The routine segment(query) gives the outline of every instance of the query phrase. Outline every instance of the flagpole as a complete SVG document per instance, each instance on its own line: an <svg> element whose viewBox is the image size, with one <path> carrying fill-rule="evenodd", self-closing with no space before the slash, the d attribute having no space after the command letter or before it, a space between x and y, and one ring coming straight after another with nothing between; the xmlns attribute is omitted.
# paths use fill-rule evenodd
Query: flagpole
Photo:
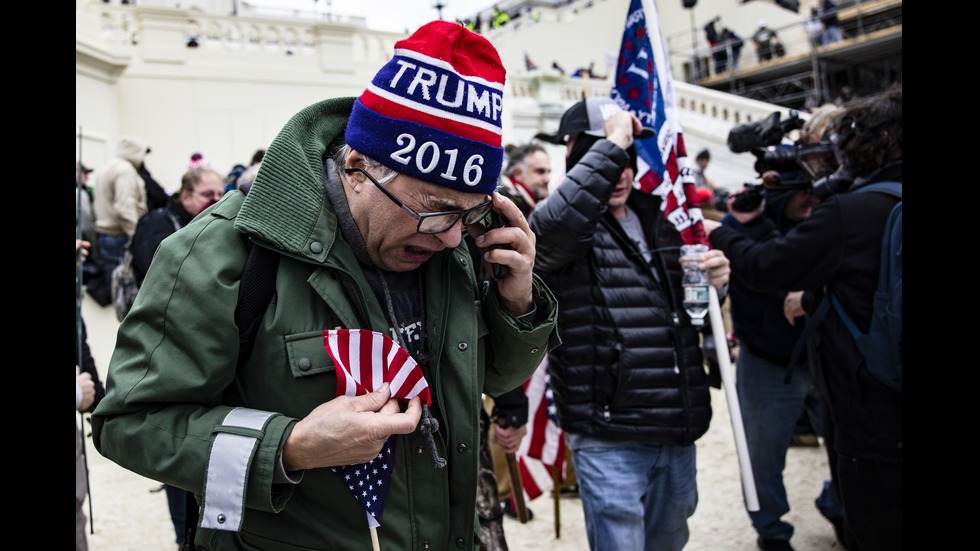
<svg viewBox="0 0 980 551"><path fill-rule="evenodd" d="M748 511L754 512L759 510L758 498L749 456L743 423L737 394L732 376L731 362L727 340L723 324L719 298L715 287L709 285L709 315L717 353L723 386L725 391L740 469L746 507Z"/></svg>
<svg viewBox="0 0 980 551"><path fill-rule="evenodd" d="M559 466L556 464L552 466L553 491L554 511L554 517L555 535L556 539L560 539L560 481Z"/></svg>

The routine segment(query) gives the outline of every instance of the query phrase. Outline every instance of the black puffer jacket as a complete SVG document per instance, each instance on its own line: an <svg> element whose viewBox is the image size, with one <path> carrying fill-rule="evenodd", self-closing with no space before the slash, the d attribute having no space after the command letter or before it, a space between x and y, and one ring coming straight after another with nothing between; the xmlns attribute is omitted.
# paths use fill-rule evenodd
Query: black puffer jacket
<svg viewBox="0 0 980 551"><path fill-rule="evenodd" d="M649 248L655 256L649 265L606 207L622 171L630 159L626 152L608 140L599 139L568 173L564 182L531 213L530 226L538 239L535 269L559 298L559 329L564 344L549 354L549 369L560 425L565 431L609 440L689 446L707 430L711 416L708 384L699 343L699 335L681 306L680 266L677 261L681 237L660 212L660 198L633 190L627 203L643 222Z"/></svg>

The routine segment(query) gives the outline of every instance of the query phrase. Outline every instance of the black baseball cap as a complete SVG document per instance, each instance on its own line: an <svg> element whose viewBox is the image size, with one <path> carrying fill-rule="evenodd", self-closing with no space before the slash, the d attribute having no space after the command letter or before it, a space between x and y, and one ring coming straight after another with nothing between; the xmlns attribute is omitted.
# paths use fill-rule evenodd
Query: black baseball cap
<svg viewBox="0 0 980 551"><path fill-rule="evenodd" d="M577 103L568 109L562 116L558 130L555 134L538 133L535 138L557 145L565 145L567 141L567 136L583 132L592 136L605 137L603 129L604 121L611 113L623 110L615 101L608 97L590 97ZM645 139L655 136L655 131L650 128L645 128L633 138Z"/></svg>

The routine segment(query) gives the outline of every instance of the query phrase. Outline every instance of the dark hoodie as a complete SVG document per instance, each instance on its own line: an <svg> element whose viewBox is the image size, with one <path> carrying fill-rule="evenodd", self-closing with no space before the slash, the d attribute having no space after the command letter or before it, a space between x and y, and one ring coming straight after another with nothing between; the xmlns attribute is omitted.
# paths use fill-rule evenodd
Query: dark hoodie
<svg viewBox="0 0 980 551"><path fill-rule="evenodd" d="M734 333L740 345L745 346L755 355L768 361L782 365L789 365L794 346L802 332L804 324L790 325L785 317L783 307L785 296L791 289L776 291L759 291L748 286L739 278L739 274L733 270L730 284L731 312ZM761 242L784 235L799 222L787 219L784 212L787 201L798 189L781 190L765 190L766 204L763 215L745 225L739 222L728 212L720 222L747 235L757 242ZM805 364L807 359L805 349L796 363ZM789 175L783 175L787 182Z"/></svg>

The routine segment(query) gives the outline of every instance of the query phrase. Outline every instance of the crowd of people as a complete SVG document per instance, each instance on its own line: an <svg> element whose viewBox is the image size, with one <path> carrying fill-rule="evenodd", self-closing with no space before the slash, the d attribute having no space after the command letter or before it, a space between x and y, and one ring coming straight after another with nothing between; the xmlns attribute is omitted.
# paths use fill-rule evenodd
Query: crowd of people
<svg viewBox="0 0 980 551"><path fill-rule="evenodd" d="M84 322L78 317L76 411L91 414L92 440L99 454L170 487L176 544L185 549L361 548L507 549L500 515L519 515L519 480L510 480L506 462L527 435L528 406L523 384L544 369L571 459L591 550L681 550L689 539L688 521L698 505L697 443L713 419L701 328L686 314L680 264L682 236L663 214L660 197L633 189L640 164L634 142L655 134L609 98L588 97L566 110L556 132L535 138L565 148L565 175L553 182L548 149L534 141L504 149L501 133L504 72L497 51L485 38L456 24L435 20L395 45L395 52L359 97L326 99L297 112L271 144L224 176L195 154L178 190L152 204L144 140L124 136L115 159L93 171L94 187L85 185L90 169L76 162L76 196L91 199L92 211L77 218L80 237L86 216L94 223L95 242L76 239L76 278L87 261L111 271L129 248L139 272L139 298L120 324L104 388L87 350ZM738 344L737 385L761 507L747 513L763 551L793 549L781 472L797 421L805 414L826 443L830 473L814 473L817 502L842 548L864 551L901 549L901 394L876 381L840 318L831 313L789 373L790 351L823 292L839 293L862 327L870 321L884 221L895 201L883 195L850 193L875 181L901 181L901 88L814 114L798 146L838 146L837 155L811 156L799 174L776 174L785 185L748 211L733 208L739 192L730 194L724 219L703 221L712 247L696 261L722 301L729 301ZM480 109L478 100L450 103L428 93L405 73L425 70L461 97L490 98L494 109ZM76 548L86 550L82 453L76 429ZM825 198L814 195L815 182L843 168L853 179Z"/></svg>
<svg viewBox="0 0 980 551"><path fill-rule="evenodd" d="M740 53L745 41L726 25L719 30L720 16L716 16L707 22L703 28L709 47L714 66L714 73L718 75L740 69ZM824 47L843 40L838 6L831 0L821 0L818 5L812 6L810 12L802 21L802 26L810 42L811 47ZM786 55L786 49L776 29L772 28L765 19L760 18L750 37L756 53L756 59L761 63Z"/></svg>

